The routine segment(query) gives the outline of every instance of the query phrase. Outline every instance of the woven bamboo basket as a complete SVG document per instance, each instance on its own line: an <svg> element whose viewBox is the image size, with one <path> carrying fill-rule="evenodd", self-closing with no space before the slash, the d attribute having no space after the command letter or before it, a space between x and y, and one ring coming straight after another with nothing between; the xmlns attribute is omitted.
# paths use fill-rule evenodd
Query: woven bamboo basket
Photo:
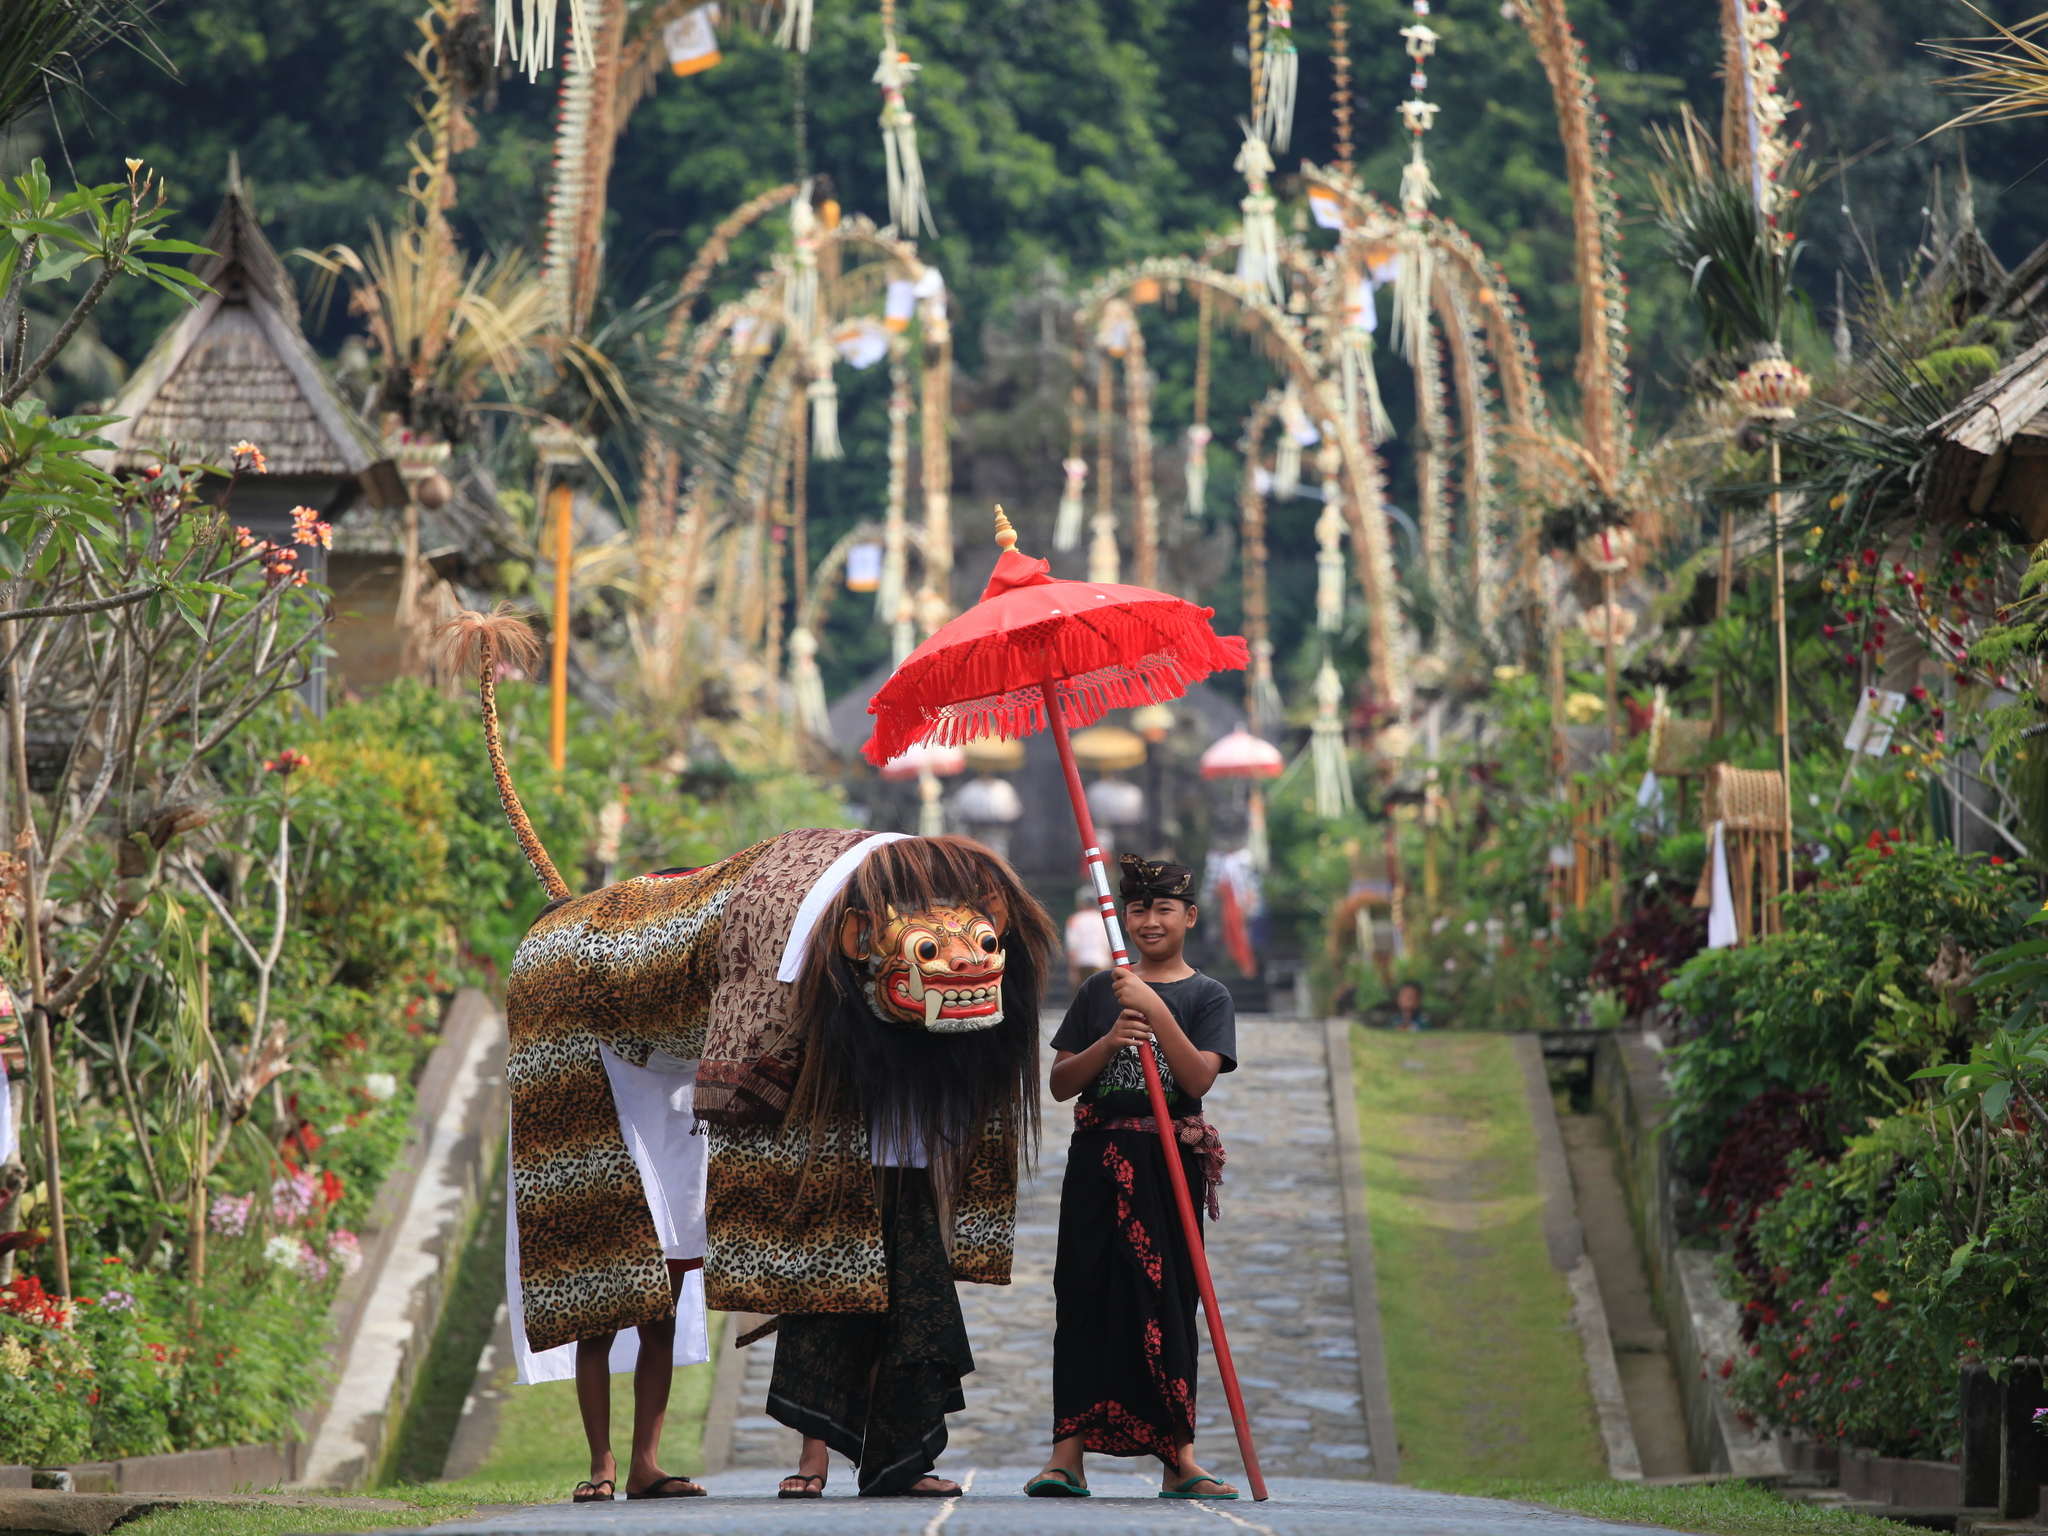
<svg viewBox="0 0 2048 1536"><path fill-rule="evenodd" d="M1779 905L1789 825L1786 789L1779 771L1739 769L1723 762L1708 769L1702 805L1704 825L1710 830L1717 821L1722 825L1739 944L1780 931L1781 924ZM1711 905L1713 863L1710 850L1693 903L1702 909Z"/></svg>

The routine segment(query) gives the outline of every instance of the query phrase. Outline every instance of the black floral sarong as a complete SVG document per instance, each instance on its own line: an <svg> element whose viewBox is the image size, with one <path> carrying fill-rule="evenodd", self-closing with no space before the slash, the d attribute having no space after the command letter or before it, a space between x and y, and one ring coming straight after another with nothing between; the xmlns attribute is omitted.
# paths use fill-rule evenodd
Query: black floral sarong
<svg viewBox="0 0 2048 1536"><path fill-rule="evenodd" d="M933 1470L948 1441L945 1415L965 1408L960 1381L975 1368L927 1172L920 1169L881 1169L883 1231L889 1270L889 1309L884 1314L786 1315L781 1319L766 1411L779 1423L826 1444L858 1465L858 1491L872 1495L904 1492Z"/></svg>
<svg viewBox="0 0 2048 1536"><path fill-rule="evenodd" d="M1170 1468L1178 1464L1179 1448L1194 1439L1198 1347L1196 1287L1159 1139L1150 1131L1088 1129L1081 1114L1070 1147L1063 1187L1055 1279L1057 1321L1054 1345L1054 1441L1082 1435L1086 1451L1119 1456L1154 1455ZM1182 1146L1182 1162L1192 1191L1203 1191L1205 1169L1194 1149Z"/></svg>

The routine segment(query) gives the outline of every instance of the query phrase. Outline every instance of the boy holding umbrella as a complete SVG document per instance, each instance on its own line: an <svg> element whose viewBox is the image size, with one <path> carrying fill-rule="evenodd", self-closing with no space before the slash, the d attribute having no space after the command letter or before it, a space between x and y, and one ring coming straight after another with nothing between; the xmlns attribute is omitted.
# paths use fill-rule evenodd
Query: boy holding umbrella
<svg viewBox="0 0 2048 1536"><path fill-rule="evenodd" d="M1184 945L1198 918L1190 869L1122 856L1120 893L1127 932L1139 954L1134 965L1096 973L1082 985L1053 1041L1052 1091L1057 1100L1079 1099L1062 1197L1055 1279L1054 1448L1046 1468L1025 1490L1035 1497L1087 1497L1083 1454L1156 1455L1165 1469L1162 1498L1237 1498L1237 1489L1203 1471L1194 1454L1197 1288L1186 1245L1179 1234L1163 1149L1138 1053L1147 1040L1154 1045L1180 1157L1197 1206L1214 1216L1224 1157L1220 1139L1202 1115L1202 1099L1220 1073L1236 1069L1234 1009L1228 989L1186 963Z"/></svg>

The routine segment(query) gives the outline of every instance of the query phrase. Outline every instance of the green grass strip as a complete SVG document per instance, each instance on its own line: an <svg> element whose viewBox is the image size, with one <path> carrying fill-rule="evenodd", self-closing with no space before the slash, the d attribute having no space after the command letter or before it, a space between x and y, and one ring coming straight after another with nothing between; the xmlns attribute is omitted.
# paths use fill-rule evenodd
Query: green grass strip
<svg viewBox="0 0 2048 1536"><path fill-rule="evenodd" d="M1509 1037L1471 1033L1411 1034L1353 1028L1352 1045L1381 1322L1404 1480L1425 1484L1449 1477L1535 1478L1569 1483L1604 1475L1605 1461L1566 1284L1550 1263L1544 1239L1535 1140L1520 1070Z"/></svg>
<svg viewBox="0 0 2048 1536"><path fill-rule="evenodd" d="M1760 1486L1736 1481L1663 1487L1612 1481L1561 1483L1509 1478L1459 1478L1430 1481L1427 1486L1440 1491L1514 1500L1612 1521L1639 1523L1713 1536L1904 1536L1916 1528L1893 1521L1820 1505L1789 1501Z"/></svg>

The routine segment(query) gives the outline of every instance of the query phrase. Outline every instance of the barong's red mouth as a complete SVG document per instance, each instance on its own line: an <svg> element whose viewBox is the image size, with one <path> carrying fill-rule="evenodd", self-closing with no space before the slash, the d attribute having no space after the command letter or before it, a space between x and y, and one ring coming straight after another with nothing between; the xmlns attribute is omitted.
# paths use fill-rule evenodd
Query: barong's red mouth
<svg viewBox="0 0 2048 1536"><path fill-rule="evenodd" d="M935 977L921 977L923 997L913 995L911 976L906 971L889 976L887 983L887 999L907 1015L930 1018L930 1001L935 995L938 1000L936 1018L958 1020L987 1018L1000 1015L1002 971L998 969L967 975L949 973Z"/></svg>

